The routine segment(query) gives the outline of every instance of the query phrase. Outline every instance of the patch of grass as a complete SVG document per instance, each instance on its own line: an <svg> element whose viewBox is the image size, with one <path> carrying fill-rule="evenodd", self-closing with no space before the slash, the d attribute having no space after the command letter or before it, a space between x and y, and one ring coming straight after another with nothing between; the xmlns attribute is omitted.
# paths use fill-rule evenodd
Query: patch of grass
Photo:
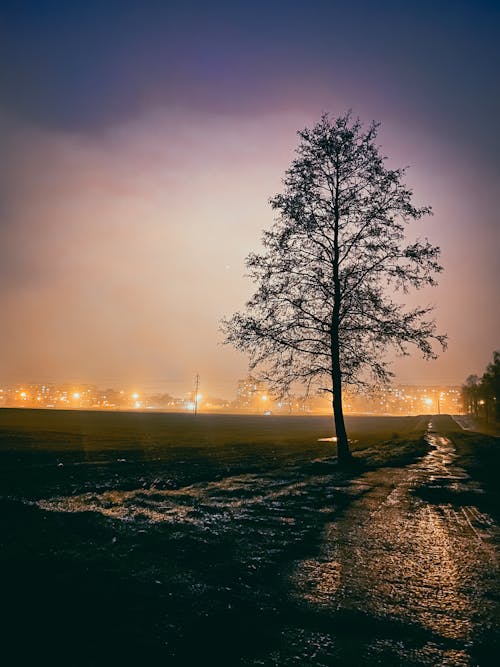
<svg viewBox="0 0 500 667"><path fill-rule="evenodd" d="M473 479L479 482L485 492L484 496L476 498L476 504L480 505L482 510L487 511L496 518L500 520L500 486L498 482L500 467L500 438L482 433L459 430L455 430L446 432L455 445L458 457L456 462L466 470Z"/></svg>
<svg viewBox="0 0 500 667"><path fill-rule="evenodd" d="M40 498L110 489L135 489L153 483L164 488L174 488L242 473L259 474L292 466L306 466L317 460L326 461L336 456L335 444L317 440L332 433L332 419L324 416L309 417L249 415L208 415L129 413L3 409L0 414L0 483L4 494ZM366 465L405 464L410 456L423 454L421 440L428 422L427 417L347 417L347 427L357 461L362 453L359 469ZM400 435L399 441L391 438L396 430Z"/></svg>
<svg viewBox="0 0 500 667"><path fill-rule="evenodd" d="M471 423L474 431L480 433L500 437L500 423L489 420L488 423L485 419L475 418L470 418Z"/></svg>
<svg viewBox="0 0 500 667"><path fill-rule="evenodd" d="M333 419L328 416L278 416L199 414L196 418L192 414L163 413L73 411L0 409L0 450L31 449L59 450L118 449L122 450L153 447L157 445L191 447L217 447L243 444L248 445L302 446L314 444L320 450L331 446L317 443L318 438L330 436L333 431ZM353 448L359 449L374 443L425 430L427 418L423 417L369 417L347 416L346 423L349 436L354 443Z"/></svg>

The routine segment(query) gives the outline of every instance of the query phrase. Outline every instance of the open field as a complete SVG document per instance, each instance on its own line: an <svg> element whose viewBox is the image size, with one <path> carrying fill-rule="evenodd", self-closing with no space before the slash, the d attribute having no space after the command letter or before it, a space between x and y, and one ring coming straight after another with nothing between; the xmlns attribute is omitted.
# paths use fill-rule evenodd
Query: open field
<svg viewBox="0 0 500 667"><path fill-rule="evenodd" d="M328 416L287 416L202 414L171 413L29 410L0 408L0 448L13 449L19 445L22 449L30 448L60 450L93 448L97 450L117 449L121 450L165 446L211 446L252 445L258 444L275 446L286 445L308 446L319 438L332 435L332 418ZM428 419L424 417L370 417L355 416L346 418L350 437L361 442L362 446L375 442L425 430Z"/></svg>
<svg viewBox="0 0 500 667"><path fill-rule="evenodd" d="M337 468L332 444L316 441L331 434L331 421L325 417L291 417L159 414L0 410L0 437L1 585L6 616L4 650L14 654L15 664L88 665L132 664L289 666L339 664L437 664L418 660L421 656L448 656L461 642L409 620L386 619L377 607L367 613L363 600L345 598L341 606L324 609L316 599L298 600L316 575L309 565L323 554L330 527L353 521L354 531L366 522L358 517L405 482L406 476L425 479L429 445L424 438L430 417L355 417L348 419L349 434L355 443L356 464L344 471ZM451 419L441 416L432 422L461 436ZM376 591L381 581L368 580L367 590ZM361 542L354 542L352 553L363 554ZM371 536L365 544L371 554L375 544ZM429 534L430 547L442 533ZM478 651L489 651L481 638Z"/></svg>
<svg viewBox="0 0 500 667"><path fill-rule="evenodd" d="M330 458L335 452L334 444L318 442L318 438L332 435L332 420L327 417L291 417L224 415L161 414L139 413L2 409L0 413L0 452L4 493L29 493L30 497L45 497L59 493L67 494L89 489L131 489L146 486L156 480L163 486L171 488L236 473L279 468L286 464L308 463L317 458ZM360 450L368 448L375 443L395 441L391 456L402 453L409 443L421 442L428 420L424 417L354 417L347 420L350 437L354 440L353 449Z"/></svg>

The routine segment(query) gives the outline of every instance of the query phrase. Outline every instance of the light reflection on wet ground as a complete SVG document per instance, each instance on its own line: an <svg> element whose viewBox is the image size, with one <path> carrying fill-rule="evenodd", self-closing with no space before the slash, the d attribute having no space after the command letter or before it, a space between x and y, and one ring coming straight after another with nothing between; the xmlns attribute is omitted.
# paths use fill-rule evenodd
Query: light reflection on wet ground
<svg viewBox="0 0 500 667"><path fill-rule="evenodd" d="M400 661L404 664L439 664L462 665L475 664L468 651L476 632L494 626L495 606L490 597L495 588L490 576L497 566L494 540L497 535L492 519L472 506L457 510L450 503L430 504L413 492L422 487L458 490L473 487L466 473L454 464L455 454L451 440L430 431L428 438L433 448L420 462L405 468L379 470L365 474L360 480L369 490L347 507L344 514L326 527L319 557L298 562L291 577L295 600L312 611L333 613L339 615L361 611L373 618L416 626L429 632L434 641L422 643L416 654L394 640L368 642L366 657L380 657Z"/></svg>
<svg viewBox="0 0 500 667"><path fill-rule="evenodd" d="M114 519L130 521L145 521L153 523L167 523L188 522L203 528L215 522L228 522L242 519L261 506L265 506L268 512L276 508L276 519L288 523L294 523L293 517L282 516L282 502L291 496L307 492L308 481L286 482L274 476L259 476L248 474L227 477L219 481L191 485L174 490L165 490L153 488L128 491L113 490L100 493L89 493L73 496L66 496L37 501L36 505L42 509L57 512L96 512Z"/></svg>

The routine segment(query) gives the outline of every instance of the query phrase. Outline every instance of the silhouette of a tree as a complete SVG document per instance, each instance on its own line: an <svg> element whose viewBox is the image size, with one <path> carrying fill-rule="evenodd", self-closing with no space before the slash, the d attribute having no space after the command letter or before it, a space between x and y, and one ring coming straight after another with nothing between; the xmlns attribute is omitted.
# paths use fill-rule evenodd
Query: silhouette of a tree
<svg viewBox="0 0 500 667"><path fill-rule="evenodd" d="M383 355L389 346L406 355L409 343L415 345L426 358L436 357L432 343L445 344L445 337L435 334L435 322L428 317L431 307L409 309L395 300L393 293L435 284L434 274L443 270L438 262L439 250L424 239L410 243L404 242L407 224L430 213L429 207L416 208L412 203L412 191L403 182L405 169L388 169L375 141L378 127L374 122L367 130L349 114L332 120L325 114L314 127L299 132L300 141L293 161L285 176L283 192L270 200L277 215L274 225L263 234L263 253L248 255L246 265L257 289L242 313L237 313L223 323L227 341L250 355L250 364L281 395L295 382L313 382L317 389L331 392L339 461L348 460L350 455L342 408L342 385L387 381L391 375Z"/></svg>
<svg viewBox="0 0 500 667"><path fill-rule="evenodd" d="M486 419L488 422L488 416L492 416L494 420L498 422L500 417L500 351L494 351L493 356L493 361L489 363L481 379L481 391L484 402Z"/></svg>
<svg viewBox="0 0 500 667"><path fill-rule="evenodd" d="M469 375L461 389L462 393L462 399L466 412L475 416L478 416L478 408L480 397L480 381L478 375Z"/></svg>
<svg viewBox="0 0 500 667"><path fill-rule="evenodd" d="M496 422L500 421L500 351L494 351L493 356L493 361L489 363L481 379L476 375L472 375L468 376L462 388L462 399L466 412L475 416L480 417L484 416L487 422L491 416Z"/></svg>

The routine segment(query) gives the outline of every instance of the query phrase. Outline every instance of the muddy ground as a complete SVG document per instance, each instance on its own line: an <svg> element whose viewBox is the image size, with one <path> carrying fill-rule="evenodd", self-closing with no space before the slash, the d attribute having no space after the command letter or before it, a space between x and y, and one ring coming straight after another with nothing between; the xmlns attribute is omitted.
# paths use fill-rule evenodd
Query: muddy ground
<svg viewBox="0 0 500 667"><path fill-rule="evenodd" d="M113 665L130 664L191 665L304 665L438 664L455 665L496 664L498 593L498 497L495 482L499 459L499 440L463 431L450 417L350 418L348 426L355 442L356 463L348 470L338 469L329 443L318 443L316 438L330 434L328 418L203 416L195 422L186 415L142 415L0 410L0 463L1 561L4 655L11 655L9 664Z"/></svg>

